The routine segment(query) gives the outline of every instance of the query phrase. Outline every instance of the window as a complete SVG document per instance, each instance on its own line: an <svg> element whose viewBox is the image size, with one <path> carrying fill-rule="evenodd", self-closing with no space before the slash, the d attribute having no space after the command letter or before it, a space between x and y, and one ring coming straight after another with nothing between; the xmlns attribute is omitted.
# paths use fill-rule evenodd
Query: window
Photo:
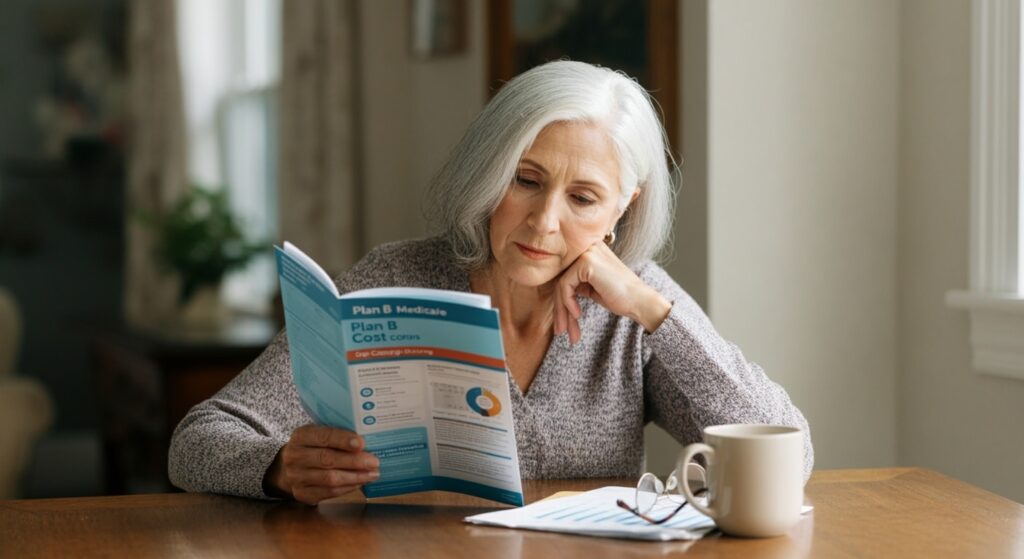
<svg viewBox="0 0 1024 559"><path fill-rule="evenodd" d="M277 236L277 87L280 77L280 0L178 0L179 45L185 106L190 181L207 188L227 188L234 213L240 218L248 237L255 240L274 240ZM239 309L267 313L276 287L276 274L272 257L267 255L253 261L246 269L226 278L223 294L228 305Z"/></svg>
<svg viewBox="0 0 1024 559"><path fill-rule="evenodd" d="M979 372L1024 380L1024 229L1021 225L1023 196L1021 185L1024 144L1021 140L1022 96L1022 19L1021 0L975 0L973 5L972 40L971 266L969 290L949 292L946 298L950 306L969 310L971 325L972 367Z"/></svg>

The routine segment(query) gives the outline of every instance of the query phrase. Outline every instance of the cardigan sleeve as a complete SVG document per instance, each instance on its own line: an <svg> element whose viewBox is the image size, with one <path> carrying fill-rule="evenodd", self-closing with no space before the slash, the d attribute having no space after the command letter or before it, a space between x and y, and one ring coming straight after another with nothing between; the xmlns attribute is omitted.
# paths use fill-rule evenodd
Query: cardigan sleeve
<svg viewBox="0 0 1024 559"><path fill-rule="evenodd" d="M231 382L211 398L193 407L177 427L172 437L167 470L174 486L190 491L219 493L258 498L269 498L263 491L262 481L265 473L296 427L312 421L301 408L292 380L286 336L283 330L261 355Z"/></svg>
<svg viewBox="0 0 1024 559"><path fill-rule="evenodd" d="M175 486L189 491L218 493L257 498L270 499L263 491L263 476L295 429L313 421L303 409L293 382L286 332L282 330L256 360L211 398L193 407L175 429L169 449L168 462L168 476ZM389 281L392 274L382 250L378 248L337 279L336 283L342 293L374 286Z"/></svg>
<svg viewBox="0 0 1024 559"><path fill-rule="evenodd" d="M713 425L739 423L786 425L801 428L804 438L804 480L808 479L812 471L814 456L808 423L781 386L770 380L761 367L747 360L738 347L722 338L697 304L663 269L652 263L641 269L641 277L670 301L673 306L667 318L654 332L644 334L644 387L647 416L684 445L702 440L702 428Z"/></svg>

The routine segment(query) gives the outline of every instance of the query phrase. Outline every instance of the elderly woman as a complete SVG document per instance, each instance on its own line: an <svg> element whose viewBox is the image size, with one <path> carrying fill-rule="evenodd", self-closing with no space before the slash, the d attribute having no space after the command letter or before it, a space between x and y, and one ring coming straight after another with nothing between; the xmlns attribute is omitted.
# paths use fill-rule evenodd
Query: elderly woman
<svg viewBox="0 0 1024 559"><path fill-rule="evenodd" d="M431 216L441 235L379 246L336 281L340 293L381 286L427 287L487 294L500 312L521 473L526 478L638 476L643 465L643 427L652 420L684 444L700 440L703 426L730 423L767 423L799 426L805 433L805 479L814 463L807 422L782 389L717 333L701 309L652 259L669 241L673 211L673 189L664 133L648 94L634 81L619 73L583 63L562 61L537 67L510 81L478 116L434 180L430 190ZM285 497L312 504L353 490L379 477L379 463L355 433L311 424L293 386L286 335L282 332L256 361L211 399L193 408L177 428L170 448L170 479L181 488L257 497Z"/></svg>

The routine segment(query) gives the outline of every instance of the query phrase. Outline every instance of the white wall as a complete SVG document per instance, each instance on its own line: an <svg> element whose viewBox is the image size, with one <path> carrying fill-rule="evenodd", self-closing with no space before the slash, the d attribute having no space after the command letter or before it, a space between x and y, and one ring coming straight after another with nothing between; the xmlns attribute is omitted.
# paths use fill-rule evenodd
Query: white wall
<svg viewBox="0 0 1024 559"><path fill-rule="evenodd" d="M1024 503L1024 382L978 375L970 370L967 313L944 307L944 292L968 287L968 227L970 151L970 3L959 0L904 0L901 33L902 61L899 226L900 375L899 380L899 463L926 466Z"/></svg>
<svg viewBox="0 0 1024 559"><path fill-rule="evenodd" d="M685 2L680 14L684 180L677 213L676 258L667 268L700 302L708 302L715 325L788 390L811 423L819 468L904 465L924 465L1024 502L1024 444L1017 432L1024 423L1024 383L978 376L970 371L966 315L943 306L944 291L966 287L969 126L969 3L961 0L878 0L857 2L696 0ZM473 1L468 53L452 58L418 62L405 55L406 2L361 2L365 173L368 190L368 246L425 232L418 202L423 186L484 102L485 54L482 7ZM649 468L667 472L679 445L654 428L648 432Z"/></svg>
<svg viewBox="0 0 1024 559"><path fill-rule="evenodd" d="M363 78L360 88L362 112L362 181L365 186L366 249L382 243L427 234L427 228L421 210L422 193L433 174L484 104L486 97L484 23L483 2L468 2L468 44L465 53L426 60L415 59L408 53L409 2L362 0L358 3L360 27L359 57Z"/></svg>
<svg viewBox="0 0 1024 559"><path fill-rule="evenodd" d="M407 44L408 2L359 2L359 58L364 78L360 86L362 113L362 180L365 186L366 249L385 242L426 234L420 203L425 185L476 114L482 109L486 99L485 13L481 2L470 2L469 41L465 54L425 61L409 58ZM706 47L702 43L707 9L703 2L686 3L679 14L682 27L684 10L691 13L688 25L691 31L680 35L680 47L689 64L692 79L684 84L692 90L683 94L684 110L679 112L685 122L683 156L689 162L683 165L685 186L680 196L676 235L676 258L667 268L702 304L706 299L706 208L704 115L706 96L702 94ZM668 472L680 447L662 430L652 427L647 431L650 467Z"/></svg>
<svg viewBox="0 0 1024 559"><path fill-rule="evenodd" d="M680 116L679 128L682 138L680 152L681 184L678 192L675 221L673 258L665 266L670 275L705 309L707 304L708 277L707 258L707 219L708 215L707 176L707 0L689 0L682 3L678 11L679 23L679 86L681 107L677 112ZM645 431L645 445L648 470L664 475L674 467L680 446L671 436L657 426L649 425Z"/></svg>
<svg viewBox="0 0 1024 559"><path fill-rule="evenodd" d="M684 3L680 14L684 181L677 214L676 257L667 267L702 303L709 303L718 328L786 387L811 422L820 467L886 465L895 461L894 376L895 360L895 187L897 8L884 1L823 6L816 2L757 3L715 0ZM479 3L471 3L471 38L467 54L448 59L415 62L406 55L407 2L361 2L364 181L367 186L368 246L425 232L418 202L424 185L485 100L484 14ZM668 470L679 446L654 428L648 432L650 468Z"/></svg>
<svg viewBox="0 0 1024 559"><path fill-rule="evenodd" d="M785 388L810 421L818 468L885 466L895 462L897 104L899 4L886 0L848 2L715 0L709 3L708 58L709 314L721 332Z"/></svg>

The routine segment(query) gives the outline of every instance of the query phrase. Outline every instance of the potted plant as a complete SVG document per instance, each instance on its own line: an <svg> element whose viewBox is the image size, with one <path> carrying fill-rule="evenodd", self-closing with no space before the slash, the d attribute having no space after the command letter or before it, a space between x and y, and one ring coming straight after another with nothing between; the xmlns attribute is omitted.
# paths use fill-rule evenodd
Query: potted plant
<svg viewBox="0 0 1024 559"><path fill-rule="evenodd" d="M267 249L268 243L247 241L238 221L232 213L224 189L214 190L192 185L169 210L156 214L143 214L142 221L156 233L154 256L160 267L177 274L180 280L179 303L183 307L186 320L192 313L201 322L219 318L222 310L218 294L220 283L229 272L242 268L255 256Z"/></svg>

